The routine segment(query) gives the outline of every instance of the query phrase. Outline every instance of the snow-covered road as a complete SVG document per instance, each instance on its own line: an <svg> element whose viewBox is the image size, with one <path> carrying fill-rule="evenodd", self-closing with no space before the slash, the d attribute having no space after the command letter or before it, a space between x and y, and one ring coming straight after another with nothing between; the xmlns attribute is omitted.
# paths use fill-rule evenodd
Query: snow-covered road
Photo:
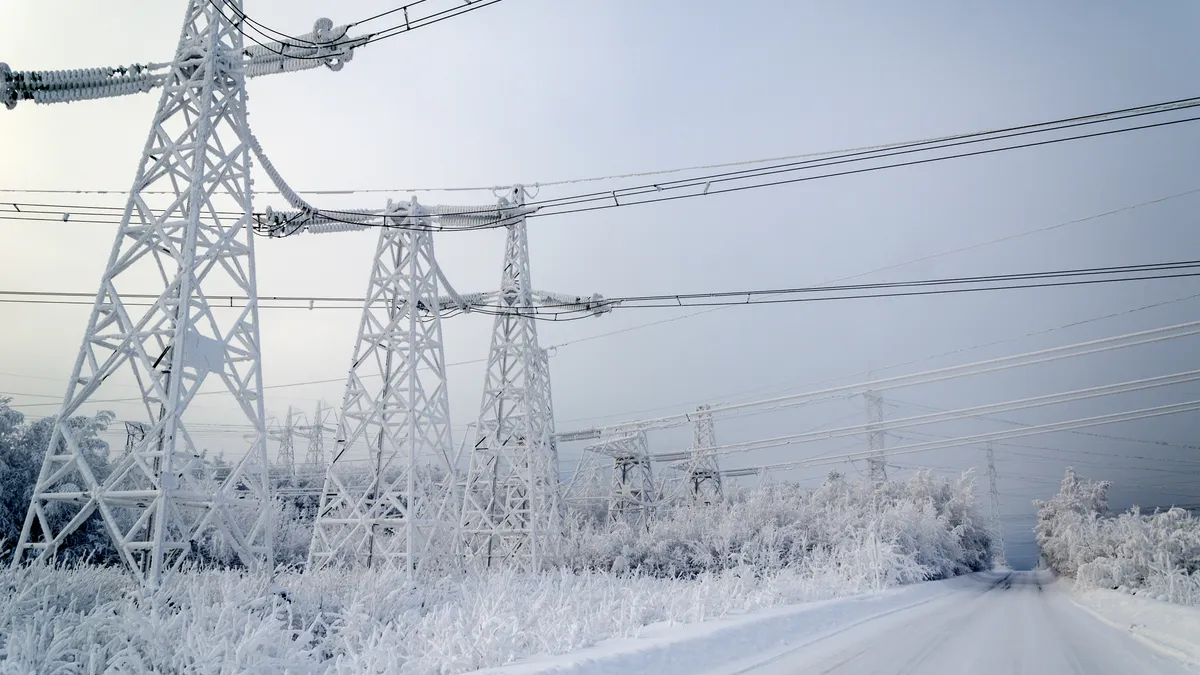
<svg viewBox="0 0 1200 675"><path fill-rule="evenodd" d="M1104 675L1171 675L1197 672L1135 639L1129 633L1107 625L1073 603L1062 587L1036 571L974 575L974 583L960 585L955 591L918 606L861 622L802 646L726 671L767 675L806 673L829 675L956 675L1065 674Z"/></svg>

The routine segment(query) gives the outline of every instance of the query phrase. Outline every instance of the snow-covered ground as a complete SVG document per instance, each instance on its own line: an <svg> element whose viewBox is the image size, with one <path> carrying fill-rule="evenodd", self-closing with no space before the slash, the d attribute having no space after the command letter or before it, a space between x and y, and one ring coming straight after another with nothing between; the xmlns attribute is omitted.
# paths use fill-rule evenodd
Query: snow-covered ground
<svg viewBox="0 0 1200 675"><path fill-rule="evenodd" d="M1180 606L1141 595L1133 595L1105 589L1071 590L1071 600L1105 623L1126 632L1153 648L1200 667L1200 607ZM1063 580L1060 584L1071 584Z"/></svg>
<svg viewBox="0 0 1200 675"><path fill-rule="evenodd" d="M878 594L768 610L741 617L687 626L650 626L637 638L608 641L570 654L538 659L479 672L519 675L558 673L576 675L633 672L728 675L735 673L821 673L837 675L909 673L925 675L972 673L976 675L1027 673L1098 675L1169 674L1200 672L1185 656L1200 647L1200 610L1092 591L1077 593L1044 573L992 572L902 588ZM1143 632L1172 641L1169 649L1145 643L1144 636L1122 627L1131 620L1144 627Z"/></svg>

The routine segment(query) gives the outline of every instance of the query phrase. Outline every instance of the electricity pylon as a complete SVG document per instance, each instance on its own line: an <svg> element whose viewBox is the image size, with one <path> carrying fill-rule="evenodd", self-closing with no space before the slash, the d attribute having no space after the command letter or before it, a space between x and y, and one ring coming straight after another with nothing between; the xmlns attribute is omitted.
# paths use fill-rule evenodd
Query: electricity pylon
<svg viewBox="0 0 1200 675"><path fill-rule="evenodd" d="M322 400L317 401L313 419L307 428L307 448L305 464L311 467L324 466L324 441L326 409Z"/></svg>
<svg viewBox="0 0 1200 675"><path fill-rule="evenodd" d="M866 429L868 434L868 447L870 455L867 460L869 468L869 476L872 481L880 482L887 480L885 453L885 433L882 427L883 421L883 402L881 396L873 391L867 391L863 394L866 401L868 420Z"/></svg>
<svg viewBox="0 0 1200 675"><path fill-rule="evenodd" d="M511 190L503 205L511 210L512 222L508 227L497 314L494 323L476 440L471 451L461 510L461 549L469 565L487 568L503 564L525 570L538 570L557 554L561 532L561 518L558 488L558 465L552 431L546 359L538 343L536 325L532 315L533 299L524 206L525 190L518 186Z"/></svg>
<svg viewBox="0 0 1200 675"><path fill-rule="evenodd" d="M272 568L268 482L251 207L245 77L326 65L338 69L358 42L340 40L346 32L325 20L303 39L304 46L275 44L257 51L244 49L241 31L222 13L225 6L240 14L241 0L190 0L174 58L168 66L15 73L4 65L0 97L10 110L21 100L55 103L133 94L163 88L160 101L41 469L12 563L52 558L67 536L98 512L123 562L155 588L186 559L228 553L252 570ZM117 382L140 388L145 432L105 475L95 473L67 421ZM208 401L223 399L255 431L227 477L217 480L206 470L189 428L189 404L198 393L214 394ZM146 308L127 302L129 292L145 293L148 283L161 289ZM216 308L206 299L214 293L229 297ZM153 195L162 190L172 196L162 201Z"/></svg>
<svg viewBox="0 0 1200 675"><path fill-rule="evenodd" d="M610 439L593 447L598 451L613 458L612 478L609 503L609 517L614 523L619 521L644 526L648 525L657 497L651 466L646 435L640 431Z"/></svg>
<svg viewBox="0 0 1200 675"><path fill-rule="evenodd" d="M999 510L999 495L997 487L997 478L992 445L989 441L986 445L986 453L989 482L989 487L992 517L992 527L996 540L994 560L996 564L1006 566L1005 546Z"/></svg>
<svg viewBox="0 0 1200 675"><path fill-rule="evenodd" d="M284 424L276 431L268 432L268 437L279 443L276 458L276 466L287 475L294 475L296 471L295 452L295 446L294 439L297 432L297 421L293 407L289 405Z"/></svg>
<svg viewBox="0 0 1200 675"><path fill-rule="evenodd" d="M693 439L692 446L686 466L686 486L692 501L699 504L709 504L720 501L722 497L722 482L716 454L712 449L716 446L715 433L712 414L708 405L702 405L697 408L697 412L693 421Z"/></svg>
<svg viewBox="0 0 1200 675"><path fill-rule="evenodd" d="M453 545L452 491L455 483L440 311L436 311L441 281L434 254L431 220L414 198L410 204L389 208L378 241L336 433L334 452L326 476L309 554L309 567L348 562L368 567L382 566L403 569L410 575L426 565L434 546L447 548Z"/></svg>

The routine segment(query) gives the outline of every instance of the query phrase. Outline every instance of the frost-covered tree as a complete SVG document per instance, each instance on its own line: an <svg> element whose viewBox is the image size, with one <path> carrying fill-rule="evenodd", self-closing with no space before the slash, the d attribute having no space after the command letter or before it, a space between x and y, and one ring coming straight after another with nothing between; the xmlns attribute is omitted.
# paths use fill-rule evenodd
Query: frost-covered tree
<svg viewBox="0 0 1200 675"><path fill-rule="evenodd" d="M1039 510L1035 531L1043 563L1056 573L1074 578L1082 585L1146 593L1159 599L1186 604L1200 604L1200 520L1179 508L1145 515L1136 507L1115 516L1110 514L1107 503L1108 481L1093 482L1080 479L1072 469L1067 469L1058 494L1049 501L1034 501Z"/></svg>
<svg viewBox="0 0 1200 675"><path fill-rule="evenodd" d="M49 444L56 418L50 417L26 424L23 415L10 407L11 398L1 398L0 403L0 540L9 548L18 541L37 477ZM68 423L97 478L102 480L107 474L109 465L109 445L99 435L114 419L113 412L103 411L93 417L81 416L69 418ZM98 515L94 516L68 537L60 549L60 555L66 559L89 559L107 562L115 553ZM47 507L47 515L53 520L67 521L71 515L66 509L59 510L52 504Z"/></svg>

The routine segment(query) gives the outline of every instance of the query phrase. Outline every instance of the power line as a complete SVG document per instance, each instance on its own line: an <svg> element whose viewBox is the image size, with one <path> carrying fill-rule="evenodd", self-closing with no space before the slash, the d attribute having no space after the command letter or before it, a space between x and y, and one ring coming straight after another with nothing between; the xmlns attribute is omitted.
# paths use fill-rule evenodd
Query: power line
<svg viewBox="0 0 1200 675"><path fill-rule="evenodd" d="M470 312L491 315L515 313L532 318L553 321L575 320L594 317L596 306L625 309L733 306L925 296L987 291L1029 289L1184 278L1200 276L1200 260L1153 263L1029 272L832 286L741 290L661 295L622 296L598 300L583 308L577 303L535 306L492 304L481 304L448 310L448 317ZM328 296L275 296L258 294L259 309L316 309L319 301L322 309L361 309L365 298ZM0 290L0 302L34 304L92 304L93 292ZM210 295L205 298L215 310L226 306L235 309L251 299L243 295ZM123 297L133 300L156 300L160 295L144 293L126 293Z"/></svg>
<svg viewBox="0 0 1200 675"><path fill-rule="evenodd" d="M1119 121L1147 115L1157 115L1200 105L1200 98L1194 97L1156 104L1009 128L998 132L978 132L950 142L915 142L912 147L901 146L884 152L872 151L854 152L813 160L766 166L751 170L728 172L610 191L587 193L552 199L528 201L525 205L539 209L526 217L541 217L706 196L902 167L1109 135L1197 121L1200 117L1185 118L972 151L764 182L720 187L721 184L904 155L1004 139L1031 134L1039 134L1093 124ZM361 226L388 227L404 229L414 226L390 223L362 223L360 214L346 211L318 209L313 215L335 222L349 222L343 218L360 218L352 223ZM511 223L511 218L503 217L471 226L448 228L458 231L504 227ZM441 215L477 215L495 212L494 206L485 210L473 209ZM684 194L665 194L683 190Z"/></svg>
<svg viewBox="0 0 1200 675"><path fill-rule="evenodd" d="M1200 450L1200 446L1162 441L1140 439L1131 437L1089 432L1077 431L1072 433L1094 437L1168 447L1177 449ZM893 405L897 404L904 406L931 411L944 411L942 409L931 406L908 402L891 397L888 402ZM1016 426L1030 426L1025 423L988 415L990 416L978 416L978 418ZM1086 451L1071 451L1082 453ZM1100 454L1098 453L1086 453L1090 454Z"/></svg>
<svg viewBox="0 0 1200 675"><path fill-rule="evenodd" d="M880 379L754 401L711 407L708 412L714 415L723 416L753 409L768 408L781 409L810 402L815 399L841 394L857 393L868 389L883 391L1002 371L1014 368L1031 366L1137 346L1141 346L1200 334L1200 322L1191 322L1006 356ZM661 416L646 420L634 420L557 434L561 441L593 439L612 434L668 428L690 423L692 412Z"/></svg>

